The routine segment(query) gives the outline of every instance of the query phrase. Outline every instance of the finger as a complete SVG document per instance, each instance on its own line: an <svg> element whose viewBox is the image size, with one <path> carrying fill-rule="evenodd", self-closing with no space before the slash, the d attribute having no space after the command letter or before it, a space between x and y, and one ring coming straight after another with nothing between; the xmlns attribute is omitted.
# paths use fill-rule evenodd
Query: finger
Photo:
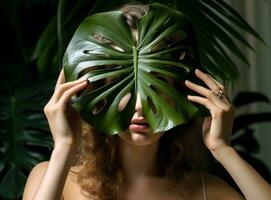
<svg viewBox="0 0 271 200"><path fill-rule="evenodd" d="M215 79L211 76L210 77L219 87L223 92L224 93L226 98L224 99L229 103L230 102L228 93L227 92L225 89L225 86L220 83Z"/></svg>
<svg viewBox="0 0 271 200"><path fill-rule="evenodd" d="M226 93L224 85L223 85L216 80L215 78L210 75L203 72L198 69L197 68L195 72L197 77L204 81L205 84L214 92L218 92L220 89L224 93L226 98L225 97L225 101L227 102L228 105L229 102L227 93Z"/></svg>
<svg viewBox="0 0 271 200"><path fill-rule="evenodd" d="M219 87L221 89L224 91L224 87L225 89L224 85L223 85L214 78L215 77L210 76L210 77Z"/></svg>
<svg viewBox="0 0 271 200"><path fill-rule="evenodd" d="M85 88L87 85L87 81L85 81L65 91L61 97L58 102L65 111L66 109L68 104L69 104L71 97L77 93L78 92Z"/></svg>
<svg viewBox="0 0 271 200"><path fill-rule="evenodd" d="M64 92L75 86L84 82L88 83L87 82L85 79L78 79L78 80L70 82L65 83L60 85L56 88L55 93L54 93L52 98L56 104L57 101L58 103L59 98L60 99Z"/></svg>
<svg viewBox="0 0 271 200"><path fill-rule="evenodd" d="M196 84L188 80L187 81L186 79L185 84L188 88L201 95L205 97L209 96L212 92L212 91L202 86Z"/></svg>
<svg viewBox="0 0 271 200"><path fill-rule="evenodd" d="M213 77L208 74L207 74L203 72L198 69L196 69L195 72L196 76L204 82L211 90L215 92L219 90L219 89L223 89L224 91L224 86L221 85L221 87L215 82Z"/></svg>
<svg viewBox="0 0 271 200"><path fill-rule="evenodd" d="M215 114L219 112L223 112L225 111L208 99L203 97L198 96L188 95L187 98L191 101L202 105L206 107L210 112L212 116L213 117L219 114Z"/></svg>
<svg viewBox="0 0 271 200"><path fill-rule="evenodd" d="M211 111L211 109L215 106L206 98L198 96L189 95L187 96L188 100L189 100L196 103L200 104L204 106L210 111Z"/></svg>
<svg viewBox="0 0 271 200"><path fill-rule="evenodd" d="M61 84L65 82L65 79L64 72L63 67L59 75L57 80L55 88L56 86L56 88Z"/></svg>
<svg viewBox="0 0 271 200"><path fill-rule="evenodd" d="M191 81L186 80L185 83L187 86L187 87L196 92L204 97L208 99L217 106L218 106L223 109L227 109L229 105L228 106L228 102L221 101L217 95L212 91L208 89L191 82Z"/></svg>

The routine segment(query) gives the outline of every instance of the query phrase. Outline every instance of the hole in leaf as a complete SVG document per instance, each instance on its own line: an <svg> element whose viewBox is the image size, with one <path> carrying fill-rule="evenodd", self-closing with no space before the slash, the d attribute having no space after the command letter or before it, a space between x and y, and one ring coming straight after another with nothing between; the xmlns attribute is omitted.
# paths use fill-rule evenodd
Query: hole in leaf
<svg viewBox="0 0 271 200"><path fill-rule="evenodd" d="M124 52L124 50L120 47L116 45L110 45L112 48L121 52Z"/></svg>
<svg viewBox="0 0 271 200"><path fill-rule="evenodd" d="M151 98L148 96L147 99L147 101L151 108L154 115L156 116L157 114L157 109Z"/></svg>
<svg viewBox="0 0 271 200"><path fill-rule="evenodd" d="M153 46L150 51L152 52L156 52L160 50L161 50L167 46L167 44L165 40L162 40L160 41Z"/></svg>
<svg viewBox="0 0 271 200"><path fill-rule="evenodd" d="M177 104L176 105L175 99L174 101L171 97L167 95L163 92L159 90L152 85L148 86L159 95L159 97L164 99L168 104L175 108Z"/></svg>
<svg viewBox="0 0 271 200"><path fill-rule="evenodd" d="M130 6L124 7L120 9L122 11L122 15L124 16L126 23L130 29L133 34L135 41L137 41L138 31L137 24L138 26L138 21L147 14L149 10L149 6L147 5L142 5L141 4L140 9L136 8L137 7L132 8L132 6ZM136 9L135 11L133 10Z"/></svg>
<svg viewBox="0 0 271 200"><path fill-rule="evenodd" d="M100 101L99 101L95 107L93 108L92 113L94 115L96 115L100 113L103 109L103 107L104 109L107 103L107 101L108 100L104 99Z"/></svg>
<svg viewBox="0 0 271 200"><path fill-rule="evenodd" d="M187 33L184 31L180 31L182 30L175 32L170 35L171 36L166 37L166 41L168 45L167 47L175 46L186 39L187 37Z"/></svg>
<svg viewBox="0 0 271 200"><path fill-rule="evenodd" d="M124 50L120 47L114 43L114 42L107 38L98 34L94 33L92 36L94 37L94 39L101 43L106 44L110 46L114 49L121 52L124 52Z"/></svg>
<svg viewBox="0 0 271 200"><path fill-rule="evenodd" d="M89 50L84 50L83 53L86 54L90 54L91 51Z"/></svg>
<svg viewBox="0 0 271 200"><path fill-rule="evenodd" d="M92 82L88 82L88 84L86 88L76 93L76 97L80 97L84 92L86 94L95 90L105 85L106 84L106 80L104 79L100 79Z"/></svg>
<svg viewBox="0 0 271 200"><path fill-rule="evenodd" d="M155 72L149 72L158 79L164 82L173 86L175 86L175 80L171 77L170 76Z"/></svg>
<svg viewBox="0 0 271 200"><path fill-rule="evenodd" d="M101 35L94 33L92 35L94 39L101 43L105 44L109 44L113 42L112 41Z"/></svg>
<svg viewBox="0 0 271 200"><path fill-rule="evenodd" d="M100 65L98 66L94 66L88 67L79 72L78 77L78 79L84 76L85 75L90 73L93 72L100 70L104 70L108 68L108 66L106 65Z"/></svg>
<svg viewBox="0 0 271 200"><path fill-rule="evenodd" d="M152 52L156 52L162 50L166 48L177 47L183 41L187 38L187 33L184 31L177 31L166 37L158 42L152 47L150 51ZM173 56L170 57L174 57L173 55L177 53L172 52L174 53L169 54ZM163 57L165 56L164 54Z"/></svg>
<svg viewBox="0 0 271 200"><path fill-rule="evenodd" d="M170 105L174 108L176 108L176 104L177 105L174 99L171 97L162 92L161 93L160 91L159 96L162 98Z"/></svg>
<svg viewBox="0 0 271 200"><path fill-rule="evenodd" d="M98 73L107 73L107 69L109 73L110 68L111 69L116 69L121 66L115 65L104 65L100 66L95 66L89 67L81 71L78 76L78 79L84 76L86 76L89 78L93 76ZM79 95L83 93L82 92L86 90L88 91L92 91L103 86L107 84L109 84L115 81L119 80L120 77L118 76L113 76L115 77L104 78L94 81L90 82L86 89L81 91L77 93L77 96L81 96ZM103 71L105 72L102 72Z"/></svg>
<svg viewBox="0 0 271 200"><path fill-rule="evenodd" d="M76 97L79 97L83 95L88 94L100 88L113 84L117 84L119 80L121 80L122 77L118 74L116 74L116 73L112 75L111 73L120 69L123 66L115 65L103 65L101 66L95 66L89 67L79 72L78 79L83 77L88 78L88 84L86 88L78 92L77 91ZM111 77L101 77L105 75L106 75L107 74Z"/></svg>
<svg viewBox="0 0 271 200"><path fill-rule="evenodd" d="M118 76L114 76L112 77L106 78L106 81L105 79L106 84L110 84L114 82L116 82L120 80L120 77Z"/></svg>
<svg viewBox="0 0 271 200"><path fill-rule="evenodd" d="M131 93L127 93L121 100L118 105L118 111L121 112L124 110L131 98Z"/></svg>

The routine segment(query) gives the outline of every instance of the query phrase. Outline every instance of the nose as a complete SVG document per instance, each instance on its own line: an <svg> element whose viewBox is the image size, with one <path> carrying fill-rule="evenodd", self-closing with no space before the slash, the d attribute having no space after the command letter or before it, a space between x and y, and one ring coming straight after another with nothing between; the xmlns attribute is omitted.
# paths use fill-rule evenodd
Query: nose
<svg viewBox="0 0 271 200"><path fill-rule="evenodd" d="M141 115L143 114L142 109L142 104L140 96L140 95L138 92L135 106L135 111Z"/></svg>

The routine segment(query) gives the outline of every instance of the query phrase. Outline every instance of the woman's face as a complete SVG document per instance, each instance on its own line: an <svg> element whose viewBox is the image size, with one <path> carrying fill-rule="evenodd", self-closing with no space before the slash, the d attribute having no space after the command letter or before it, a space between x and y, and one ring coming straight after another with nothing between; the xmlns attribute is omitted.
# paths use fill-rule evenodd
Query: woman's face
<svg viewBox="0 0 271 200"><path fill-rule="evenodd" d="M157 133L153 134L153 133L148 123L144 117L142 107L141 99L139 94L138 92L135 108L135 112L132 118L130 126L122 133L118 134L119 137L125 142L132 145L149 145L159 141L159 140L165 132ZM128 94L127 95L123 97L118 106L119 111L123 110L127 104L131 96L132 95ZM167 82L171 85L174 86L174 81L172 78L168 77L160 77L158 78L163 78L163 80ZM162 97L170 104L174 106L173 104L174 104L170 99L165 96Z"/></svg>
<svg viewBox="0 0 271 200"><path fill-rule="evenodd" d="M143 115L142 108L141 99L140 101L140 96L138 93L135 108L135 112L132 118L130 126L122 133L118 134L121 139L129 144L134 145L147 145L152 144L158 141L163 134L164 133L159 133L153 134L152 130L151 129ZM121 101L119 105L119 108L124 107L130 95L126 95Z"/></svg>

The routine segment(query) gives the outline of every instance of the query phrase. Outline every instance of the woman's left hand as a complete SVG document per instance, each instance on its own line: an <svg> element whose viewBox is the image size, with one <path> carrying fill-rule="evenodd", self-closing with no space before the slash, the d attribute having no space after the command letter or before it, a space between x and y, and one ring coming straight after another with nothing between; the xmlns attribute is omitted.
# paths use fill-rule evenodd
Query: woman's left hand
<svg viewBox="0 0 271 200"><path fill-rule="evenodd" d="M203 122L202 129L202 134L204 142L208 149L213 153L218 149L222 147L230 146L230 138L232 130L234 115L234 109L230 102L226 93L223 85L222 85L211 76L197 69L195 72L196 76L204 82L208 87L208 88L195 84L189 81L185 82L186 86L201 96L196 96L188 95L188 99L193 102L198 103L206 107L210 111L211 115L210 117L206 117Z"/></svg>

